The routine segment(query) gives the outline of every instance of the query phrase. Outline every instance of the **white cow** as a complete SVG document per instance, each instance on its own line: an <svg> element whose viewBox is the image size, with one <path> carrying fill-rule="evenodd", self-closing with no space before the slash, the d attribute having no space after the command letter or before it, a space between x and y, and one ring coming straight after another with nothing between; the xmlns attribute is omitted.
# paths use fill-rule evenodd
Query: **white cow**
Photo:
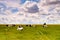
<svg viewBox="0 0 60 40"><path fill-rule="evenodd" d="M43 25L43 27L48 27L45 22Z"/></svg>
<svg viewBox="0 0 60 40"><path fill-rule="evenodd" d="M23 27L20 27L20 26L16 29L19 30L23 30Z"/></svg>

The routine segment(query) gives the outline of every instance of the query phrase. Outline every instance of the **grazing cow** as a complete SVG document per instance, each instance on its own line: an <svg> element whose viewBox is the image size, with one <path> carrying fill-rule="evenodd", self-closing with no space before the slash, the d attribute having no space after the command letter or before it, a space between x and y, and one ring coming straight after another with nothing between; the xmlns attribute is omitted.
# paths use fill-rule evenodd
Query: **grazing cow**
<svg viewBox="0 0 60 40"><path fill-rule="evenodd" d="M7 25L6 25L7 27L9 26Z"/></svg>
<svg viewBox="0 0 60 40"><path fill-rule="evenodd" d="M5 25L8 27L16 26L13 24L7 24L9 25Z"/></svg>
<svg viewBox="0 0 60 40"><path fill-rule="evenodd" d="M30 27L34 27L36 26L31 24L29 25L25 25Z"/></svg>
<svg viewBox="0 0 60 40"><path fill-rule="evenodd" d="M27 24L26 26L28 26Z"/></svg>
<svg viewBox="0 0 60 40"><path fill-rule="evenodd" d="M43 27L47 27L46 22L45 24L44 22Z"/></svg>
<svg viewBox="0 0 60 40"><path fill-rule="evenodd" d="M12 24L12 26L17 26L14 24Z"/></svg>
<svg viewBox="0 0 60 40"><path fill-rule="evenodd" d="M10 27L13 25L9 24L5 26Z"/></svg>
<svg viewBox="0 0 60 40"><path fill-rule="evenodd" d="M28 25L31 27L35 27L35 25L31 24L32 25Z"/></svg>
<svg viewBox="0 0 60 40"><path fill-rule="evenodd" d="M20 26L16 29L19 30L23 30L23 27Z"/></svg>
<svg viewBox="0 0 60 40"><path fill-rule="evenodd" d="M32 27L32 25L28 25L31 27Z"/></svg>
<svg viewBox="0 0 60 40"><path fill-rule="evenodd" d="M33 25L25 25L31 27Z"/></svg>

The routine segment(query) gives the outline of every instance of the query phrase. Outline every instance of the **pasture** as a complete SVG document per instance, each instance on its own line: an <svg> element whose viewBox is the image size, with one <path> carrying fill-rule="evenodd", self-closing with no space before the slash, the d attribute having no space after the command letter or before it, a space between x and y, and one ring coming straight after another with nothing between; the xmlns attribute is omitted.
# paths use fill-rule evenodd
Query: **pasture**
<svg viewBox="0 0 60 40"><path fill-rule="evenodd" d="M43 28L42 25L36 25L34 28L33 26L31 27L23 25L23 29L24 28L22 31L18 30L17 29L18 25L10 27L8 27L4 25L0 25L0 40L60 40L60 25L48 25L48 27L47 28Z"/></svg>

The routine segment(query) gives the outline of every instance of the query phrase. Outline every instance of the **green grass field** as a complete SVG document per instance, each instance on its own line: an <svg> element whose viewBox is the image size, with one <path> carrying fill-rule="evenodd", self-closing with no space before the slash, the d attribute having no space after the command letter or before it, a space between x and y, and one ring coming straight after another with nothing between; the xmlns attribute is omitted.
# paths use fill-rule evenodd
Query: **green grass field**
<svg viewBox="0 0 60 40"><path fill-rule="evenodd" d="M47 28L43 28L42 25L36 25L36 27L32 27L34 26L31 27L25 26L23 24L23 28L25 28L21 31L17 30L18 25L17 25L14 27L9 27L1 25L0 26L0 40L60 40L60 25L48 25L48 27Z"/></svg>

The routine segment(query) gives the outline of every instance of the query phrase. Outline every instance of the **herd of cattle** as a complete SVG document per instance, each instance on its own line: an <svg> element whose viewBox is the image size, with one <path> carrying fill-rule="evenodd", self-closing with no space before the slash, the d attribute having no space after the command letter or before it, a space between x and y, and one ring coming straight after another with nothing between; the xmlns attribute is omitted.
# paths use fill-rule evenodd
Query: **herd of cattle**
<svg viewBox="0 0 60 40"><path fill-rule="evenodd" d="M21 25L19 25L17 29L18 30L23 30L23 26ZM8 27L14 26L13 27L17 25L14 24L9 24L11 25L5 25ZM36 25L30 25L32 24L28 25L25 25L31 27L36 27ZM42 27L48 27L45 22Z"/></svg>

